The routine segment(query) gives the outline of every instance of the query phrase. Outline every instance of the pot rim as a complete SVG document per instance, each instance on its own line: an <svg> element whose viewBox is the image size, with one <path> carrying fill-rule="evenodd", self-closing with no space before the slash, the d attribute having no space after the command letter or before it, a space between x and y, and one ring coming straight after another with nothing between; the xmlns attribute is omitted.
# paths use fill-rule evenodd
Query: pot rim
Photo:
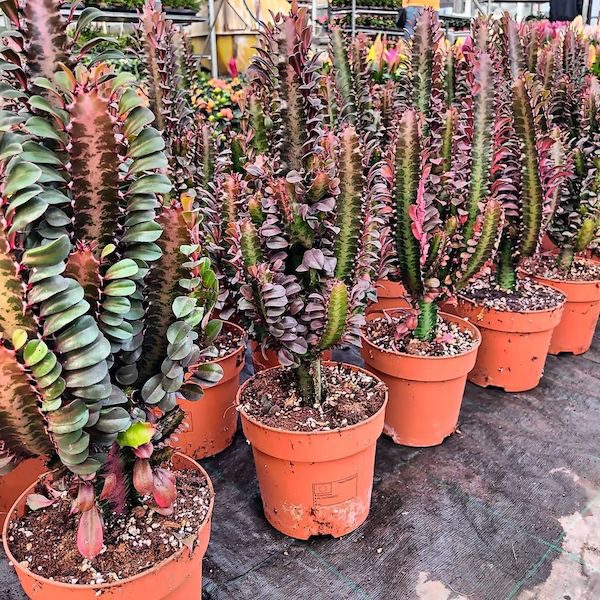
<svg viewBox="0 0 600 600"><path fill-rule="evenodd" d="M224 361L227 359L232 357L239 352L245 350L247 343L248 339L248 335L247 331L240 326L232 322L220 319L224 326L230 327L234 329L237 329L242 332L242 339L240 345L229 353L225 355L206 362L198 363L194 366L209 364L216 364Z"/></svg>
<svg viewBox="0 0 600 600"><path fill-rule="evenodd" d="M153 566L133 576L113 582L93 585L85 584L72 584L49 579L20 565L10 550L8 539L8 528L17 505L33 490L37 483L36 481L23 492L11 507L7 514L3 529L3 545L7 558L16 571L21 570L33 579L61 589L76 590L89 589L94 591L112 589L126 585L131 582L158 571L167 563L178 558L189 549L185 546ZM190 457L180 452L175 452L173 456L181 457L193 464L196 469L203 473L207 481L210 494L210 501L207 516L196 532L201 531L211 519L214 508L214 502L215 496L213 484L207 472L200 464Z"/></svg>
<svg viewBox="0 0 600 600"><path fill-rule="evenodd" d="M279 434L283 433L287 435L300 436L312 436L329 435L337 433L355 430L375 420L381 412L385 410L388 402L389 392L387 386L383 380L366 369L362 367L340 361L329 360L331 361L322 361L322 365L331 366L342 365L356 371L360 371L372 377L384 385L385 391L384 400L380 408L372 415L368 418L353 425L324 431L294 431L270 426L263 423L257 419L245 413L241 405L241 401L242 393L250 381L258 376L263 376L267 373L275 370L288 368L280 365L266 369L252 376L242 383L237 393L235 404L240 414L248 421L259 428Z"/></svg>
<svg viewBox="0 0 600 600"><path fill-rule="evenodd" d="M455 359L466 356L473 352L478 350L482 340L482 337L478 327L476 326L468 319L440 311L438 314L444 319L450 321L458 322L465 325L465 328L475 335L475 344L467 350L456 355L444 356L413 355L405 352L401 352L394 350L383 348L373 343L364 333L361 328L361 339L369 345L380 352L397 356L408 357L412 359L434 360L435 361ZM372 320L382 313L379 310L366 316L367 320Z"/></svg>
<svg viewBox="0 0 600 600"><path fill-rule="evenodd" d="M462 301L483 309L489 312L494 311L501 314L511 314L536 315L550 313L562 308L566 304L567 300L565 293L551 286L542 283L536 282L538 284L550 288L554 291L557 291L561 293L563 297L563 301L555 307L541 310L503 310L486 306L475 301L460 294L456 296L457 301Z"/></svg>
<svg viewBox="0 0 600 600"><path fill-rule="evenodd" d="M553 279L539 275L528 272L526 272L528 276L532 277L532 278L550 282L548 285L551 288L554 283L569 285L591 285L595 286L600 284L600 279L590 280L575 280Z"/></svg>

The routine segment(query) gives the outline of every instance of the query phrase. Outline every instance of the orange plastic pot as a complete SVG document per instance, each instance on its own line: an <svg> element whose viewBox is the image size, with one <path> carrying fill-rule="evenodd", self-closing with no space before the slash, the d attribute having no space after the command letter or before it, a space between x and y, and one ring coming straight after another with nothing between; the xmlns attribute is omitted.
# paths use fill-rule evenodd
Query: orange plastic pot
<svg viewBox="0 0 600 600"><path fill-rule="evenodd" d="M509 392L520 392L535 388L541 379L554 329L559 323L563 314L564 302L556 308L544 311L512 312L489 309L461 297L455 307L448 308L452 313L468 319L480 329L482 339L475 366L468 376L468 380L482 387L495 386L500 387Z"/></svg>
<svg viewBox="0 0 600 600"><path fill-rule="evenodd" d="M595 330L600 314L600 281L561 281L535 276L531 276L535 281L555 288L562 292L567 298L562 317L559 324L553 331L549 349L549 354L557 354L563 352L570 352L574 354L583 354L590 349Z"/></svg>
<svg viewBox="0 0 600 600"><path fill-rule="evenodd" d="M439 313L443 319L456 323L462 328L471 332L476 342L471 350L457 356L441 357L416 356L383 349L375 345L363 334L361 353L368 370L383 380L388 387L389 399L385 415L384 433L392 438L395 443L415 447L428 447L438 445L456 430L468 372L473 368L481 338L479 331L471 324L453 315ZM380 313L368 315L367 320L382 317Z"/></svg>
<svg viewBox="0 0 600 600"><path fill-rule="evenodd" d="M240 411L243 430L252 447L265 516L271 525L284 534L297 539L307 539L313 535L343 536L358 528L367 518L370 508L374 469L376 442L383 430L385 403L377 413L359 424L332 431L304 432L288 431L267 426ZM365 372L358 367L345 365L348 369ZM239 401L247 381L238 394Z"/></svg>
<svg viewBox="0 0 600 600"><path fill-rule="evenodd" d="M183 453L196 459L200 459L213 456L230 446L237 430L238 422L238 414L235 406L236 396L239 389L241 372L244 366L245 358L245 333L242 328L226 321L223 327L232 330L236 330L242 334L242 344L236 350L214 362L223 368L223 376L220 382L216 385L204 388L204 395L199 401L191 402L179 397L178 403L185 412L187 428L177 434L177 446Z"/></svg>
<svg viewBox="0 0 600 600"><path fill-rule="evenodd" d="M367 314L395 308L410 308L410 303L406 300L407 294L405 287L399 282L393 282L386 279L376 281L375 287L377 294L377 301L367 308Z"/></svg>
<svg viewBox="0 0 600 600"><path fill-rule="evenodd" d="M274 350L270 349L265 350L264 354L257 342L251 340L250 345L252 360L254 368L254 372L257 373L267 369L278 367L280 364L277 354ZM332 356L332 350L323 351L323 361L331 360Z"/></svg>
<svg viewBox="0 0 600 600"><path fill-rule="evenodd" d="M0 527L3 527L8 512L15 502L23 492L27 488L36 482L39 476L47 471L43 457L38 457L26 460L21 463L12 471L4 476L0 477Z"/></svg>
<svg viewBox="0 0 600 600"><path fill-rule="evenodd" d="M7 539L8 526L11 521L24 513L27 496L33 492L33 484L21 495L10 511L4 527L4 550L16 571L25 594L32 600L112 600L131 600L135 599L152 600L201 600L202 590L202 561L209 542L214 501L214 490L206 472L196 462L181 454L174 454L173 461L175 468L193 468L203 473L208 482L211 498L208 515L197 533L197 541L191 554L187 546L148 570L129 578L117 582L95 585L83 585L62 583L47 579L21 566L12 554Z"/></svg>

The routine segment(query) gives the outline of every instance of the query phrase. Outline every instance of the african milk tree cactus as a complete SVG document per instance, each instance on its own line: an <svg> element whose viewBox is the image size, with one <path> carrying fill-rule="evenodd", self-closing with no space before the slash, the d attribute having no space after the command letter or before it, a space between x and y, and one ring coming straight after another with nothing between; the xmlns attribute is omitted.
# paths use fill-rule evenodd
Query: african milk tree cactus
<svg viewBox="0 0 600 600"><path fill-rule="evenodd" d="M406 109L400 119L389 154L381 169L392 209L391 232L393 243L390 259L390 277L402 280L419 313L413 334L418 340L431 341L437 334L437 306L439 302L453 296L483 269L487 261L494 255L503 219L502 201L493 185L494 75L489 53L466 46L464 50L471 68L466 72L463 84L470 92L464 95L458 114L450 107L436 115L433 111L428 119L414 109ZM450 129L443 139L442 154L432 154L440 145L431 141L444 126Z"/></svg>
<svg viewBox="0 0 600 600"><path fill-rule="evenodd" d="M189 105L189 96L185 81L186 77L186 51L184 34L166 16L160 3L155 0L146 0L142 8L134 37L137 57L141 63L144 76L144 82L149 100L149 108L156 116L155 126L160 132L166 144L165 153L169 162L169 174L178 191L194 188L195 176L201 176L193 159L194 151L194 139L197 133L194 114Z"/></svg>
<svg viewBox="0 0 600 600"><path fill-rule="evenodd" d="M262 49L249 68L249 78L273 101L268 108L272 124L268 131L269 143L246 167L246 171L266 182L259 196L251 193L244 196L231 237L233 255L231 261L237 272L232 284L240 288L239 311L245 315L256 338L277 351L281 363L294 369L302 401L310 404L319 403L325 394L320 365L320 353L342 341L357 343L366 295L370 288L378 249L377 215L371 208L373 200L366 191L361 152L361 139L352 125L343 125L338 133L325 133L321 125L325 109L319 97L321 78L318 58L311 50L311 30L306 12L294 3L289 16L277 15L273 24L266 27Z"/></svg>
<svg viewBox="0 0 600 600"><path fill-rule="evenodd" d="M165 165L164 142L152 124L154 118L129 74L113 72L93 59L69 66L61 61L73 44L59 13L59 3L18 2L8 1L1 5L13 28L2 34L0 89L4 104L0 116L0 168L2 175L0 210L1 287L5 290L0 328L1 377L0 394L0 470L6 473L28 456L47 455L58 469L59 489L74 490L74 512L80 512L78 546L84 557L94 557L102 548L102 512L123 512L149 494L157 511L170 511L175 497L174 476L161 465L169 456L167 444L184 417L175 402L178 394L192 400L202 396L202 387L219 379L220 368L198 363L214 352L211 344L221 325L209 319L218 292L216 278L207 260L199 256L198 213L188 197L162 204L172 185L162 171ZM47 507L60 495L55 491L48 497L32 497L31 508ZM99 12L86 8L74 30L75 34Z"/></svg>
<svg viewBox="0 0 600 600"><path fill-rule="evenodd" d="M558 162L566 171L566 176L563 184L560 188L553 217L547 231L549 237L560 249L556 265L562 270L568 271L573 264L575 254L597 245L600 234L600 84L596 76L588 75L582 87L577 90L570 78L564 75L553 89L550 98L549 121L560 141L561 152L558 157Z"/></svg>
<svg viewBox="0 0 600 600"><path fill-rule="evenodd" d="M543 92L533 75L524 72L522 47L514 21L505 15L490 33L490 45L496 72L499 76L496 81L497 95L494 135L493 188L501 196L506 217L496 261L496 282L499 288L506 291L514 291L517 287L517 270L522 261L534 255L555 209L558 193L563 176L563 169L556 167L556 153L561 150L548 132L548 126L544 112Z"/></svg>
<svg viewBox="0 0 600 600"><path fill-rule="evenodd" d="M405 56L400 49L400 41L394 46L388 47L387 41L378 37L374 44L370 45L367 37L360 34L353 39L343 33L339 26L334 25L330 29L330 54L331 68L323 78L327 111L327 125L332 129L345 124L353 125L365 140L365 164L370 167L377 163L385 153L398 103L399 84L394 75ZM384 78L384 64L389 69Z"/></svg>

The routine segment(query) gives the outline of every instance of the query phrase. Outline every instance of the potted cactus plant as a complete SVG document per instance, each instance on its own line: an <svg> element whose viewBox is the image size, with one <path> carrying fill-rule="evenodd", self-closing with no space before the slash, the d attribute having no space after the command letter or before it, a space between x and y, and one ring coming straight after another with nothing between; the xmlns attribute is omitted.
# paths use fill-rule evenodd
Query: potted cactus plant
<svg viewBox="0 0 600 600"><path fill-rule="evenodd" d="M161 171L166 163L164 143L132 75L114 72L95 56L70 55L82 27L101 14L95 9L86 9L72 29L61 19L58 4L8 1L1 6L13 29L3 33L0 133L2 287L6 291L0 339L1 364L0 459L3 474L27 457L45 455L52 471L23 493L13 506L4 524L4 547L28 596L88 598L118 589L125 597L182 598L198 596L201 584L201 562L208 543L214 491L206 474L195 462L170 448L184 418L176 397L200 398L206 383L219 381L221 369L202 360L214 353L212 342L219 325L210 321L210 308L219 291L208 261L197 255L197 212L184 201L170 198L171 182ZM165 534L162 521L176 523L177 533Z"/></svg>
<svg viewBox="0 0 600 600"><path fill-rule="evenodd" d="M455 312L477 324L482 334L482 342L475 367L469 375L469 380L481 386L497 386L509 391L524 391L536 387L542 375L552 333L562 317L565 297L555 289L518 277L518 272L526 260L534 255L553 212L563 175L562 170L555 167L551 153L556 149L553 139L544 133L542 96L532 76L523 72L520 64L522 57L515 23L507 15L497 23L497 31L491 36L495 70L499 76L493 85L498 89L496 119L494 130L493 189L501 197L505 212L505 221L496 257L494 277L477 281L462 291Z"/></svg>
<svg viewBox="0 0 600 600"><path fill-rule="evenodd" d="M411 108L420 112L426 120L433 115L439 115L442 109L438 101L445 99L452 103L452 95L443 93L453 75L453 70L450 66L449 60L451 56L446 45L443 31L436 13L432 8L426 7L418 15L415 22L414 33L406 46L406 58L402 60L403 68L394 87L392 110L394 114L406 108ZM376 283L377 299L369 308L369 312L375 312L385 309L407 306L407 290L399 279L385 276ZM388 129L394 131L393 121L388 125Z"/></svg>
<svg viewBox="0 0 600 600"><path fill-rule="evenodd" d="M361 138L350 124L335 133L322 131L324 108L319 97L320 83L318 56L312 54L310 27L306 10L293 3L289 16L279 14L264 33L264 45L248 71L249 78L272 99L270 112L273 124L265 153L246 167L265 182L260 199L251 194L243 198L231 236L232 264L237 270L231 284L239 287L240 299L238 309L277 353L281 366L258 373L241 387L238 399L244 433L252 446L265 514L270 523L285 534L302 539L318 534L344 535L357 528L368 516L372 484L376 441L382 431L386 392L383 382L358 367L321 361L323 352L341 341L358 344L362 314L376 263L379 223L372 207L379 201L367 193L361 157Z"/></svg>
<svg viewBox="0 0 600 600"><path fill-rule="evenodd" d="M452 298L485 268L488 260L494 255L503 220L502 200L491 188L494 99L492 64L488 54L466 46L464 52L471 68L463 70L465 79L460 99L460 113L452 107L430 112L429 120L413 109L404 110L389 154L380 171L392 205L390 271L392 278L400 277L413 303L411 310L387 310L371 313L363 333L362 355L368 368L386 382L390 395L383 430L397 443L413 446L430 446L439 444L456 429L468 371L473 367L481 337L477 329L462 319L439 311L440 304Z"/></svg>
<svg viewBox="0 0 600 600"><path fill-rule="evenodd" d="M168 176L174 183L173 198L198 205L199 198L204 197L216 173L216 155L213 129L204 121L201 115L195 115L189 105L182 70L184 64L185 35L166 16L160 5L154 0L146 0L140 14L140 20L136 35L138 57L143 68L145 85L148 89L149 107L157 117L156 125L165 140ZM215 356L207 357L205 361L218 367L223 372L220 381L207 387L201 402L191 402L182 397L177 399L186 414L186 429L180 432L178 438L179 448L188 455L197 459L215 455L231 445L237 429L238 417L234 407L245 356L246 332L236 323L214 321L211 325L212 344L215 348ZM206 224L194 216L194 222L187 225L194 227L195 253L199 251L198 244L202 244L202 254L209 256L210 244L204 244ZM203 216L210 226L215 221L204 211ZM222 300L216 299L219 306L223 304ZM228 293L224 287L220 295ZM175 243L185 243L173 238Z"/></svg>
<svg viewBox="0 0 600 600"><path fill-rule="evenodd" d="M597 263L576 255L586 252L598 244L600 233L600 127L600 84L594 75L587 76L581 87L569 74L564 74L554 84L550 98L549 123L559 140L564 151L557 158L568 173L560 189L553 217L547 230L547 236L559 251L555 254L537 256L527 267L527 271L536 281L555 287L566 295L567 300L562 318L552 336L549 352L554 355L561 352L584 353L590 348L600 312L600 269Z"/></svg>

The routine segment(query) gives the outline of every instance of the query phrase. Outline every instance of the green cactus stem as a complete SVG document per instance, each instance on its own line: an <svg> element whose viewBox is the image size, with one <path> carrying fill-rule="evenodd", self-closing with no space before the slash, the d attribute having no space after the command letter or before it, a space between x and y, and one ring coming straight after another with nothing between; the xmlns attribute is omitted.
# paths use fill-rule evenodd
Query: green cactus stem
<svg viewBox="0 0 600 600"><path fill-rule="evenodd" d="M438 307L434 302L427 302L422 299L419 302L419 314L417 326L414 333L414 338L424 341L433 341L437 327Z"/></svg>
<svg viewBox="0 0 600 600"><path fill-rule="evenodd" d="M560 270L567 272L571 269L575 256L574 250L572 246L566 246L561 248L557 258L557 264Z"/></svg>
<svg viewBox="0 0 600 600"><path fill-rule="evenodd" d="M507 236L503 236L498 252L496 276L497 285L504 291L514 291L516 288L517 279L516 272L513 260L513 250L511 246L511 239Z"/></svg>
<svg viewBox="0 0 600 600"><path fill-rule="evenodd" d="M323 394L322 368L320 358L310 355L305 358L300 362L300 366L295 370L296 374L297 384L304 404L309 406L321 402Z"/></svg>

